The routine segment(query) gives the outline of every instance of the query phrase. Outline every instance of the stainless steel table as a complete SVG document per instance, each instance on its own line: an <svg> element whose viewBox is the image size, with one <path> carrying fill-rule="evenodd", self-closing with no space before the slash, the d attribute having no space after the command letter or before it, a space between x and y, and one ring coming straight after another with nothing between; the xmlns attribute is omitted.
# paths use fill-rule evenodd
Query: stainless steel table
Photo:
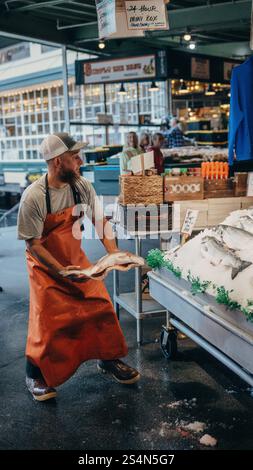
<svg viewBox="0 0 253 470"><path fill-rule="evenodd" d="M136 318L136 327L137 343L139 347L143 342L143 320L148 317L153 317L160 316L166 313L167 311L162 305L153 299L142 299L141 268L135 268L135 289L133 292L125 293L120 293L119 282L119 271L113 270L113 295L114 307L119 319L120 307L122 307L133 316ZM141 256L141 245L144 238L146 239L156 235L161 239L162 234L166 234L170 233L169 231L153 232L129 232L125 230L123 226L118 223L113 223L112 221L113 229L117 235L116 240L117 240L119 233L121 238L130 239L135 239L135 253L137 256Z"/></svg>
<svg viewBox="0 0 253 470"><path fill-rule="evenodd" d="M253 324L247 321L242 312L227 310L225 306L217 304L214 298L208 294L201 294L193 295L190 291L190 286L188 282L183 279L179 280L164 268L149 273L150 283L150 293L154 299L161 301L164 307L168 309L167 328L175 328L186 335L210 353L253 387ZM171 344L170 350L172 351L175 337L171 336L169 340Z"/></svg>

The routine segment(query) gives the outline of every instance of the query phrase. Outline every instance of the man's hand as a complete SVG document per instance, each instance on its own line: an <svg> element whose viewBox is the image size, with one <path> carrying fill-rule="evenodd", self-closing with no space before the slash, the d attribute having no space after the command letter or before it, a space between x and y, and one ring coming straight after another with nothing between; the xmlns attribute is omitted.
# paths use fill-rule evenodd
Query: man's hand
<svg viewBox="0 0 253 470"><path fill-rule="evenodd" d="M69 265L60 270L59 273L62 277L66 278L75 282L83 282L91 278L82 274L73 274L65 275L63 276L62 271L66 272L68 271L79 270L82 268L79 266Z"/></svg>

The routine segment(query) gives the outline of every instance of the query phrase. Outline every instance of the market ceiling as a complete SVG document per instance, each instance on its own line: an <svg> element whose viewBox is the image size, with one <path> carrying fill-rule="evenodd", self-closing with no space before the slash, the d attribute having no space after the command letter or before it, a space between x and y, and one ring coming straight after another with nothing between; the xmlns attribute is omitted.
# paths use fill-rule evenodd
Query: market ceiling
<svg viewBox="0 0 253 470"><path fill-rule="evenodd" d="M106 47L102 52L98 47L98 33L95 0L52 0L48 1L18 0L0 0L0 44L1 48L23 39L46 42L56 45L65 45L69 48L103 56L120 54L127 55L136 52L148 52L167 47L180 50L186 50L187 44L182 38L185 32L189 31L197 46L194 53L217 55L225 57L244 58L251 54L249 47L251 8L252 0L215 0L211 1L193 0L171 0L168 5L170 29L166 31L149 32L142 38L115 39L106 41Z"/></svg>

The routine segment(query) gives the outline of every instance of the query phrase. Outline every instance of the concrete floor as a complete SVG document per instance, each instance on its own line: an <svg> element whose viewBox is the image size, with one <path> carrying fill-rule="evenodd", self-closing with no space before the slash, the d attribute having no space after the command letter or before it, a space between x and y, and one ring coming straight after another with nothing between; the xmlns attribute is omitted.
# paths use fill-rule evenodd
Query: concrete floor
<svg viewBox="0 0 253 470"><path fill-rule="evenodd" d="M163 357L158 343L146 344L137 350L135 339L135 319L125 312L121 313L121 324L129 345L128 363L138 368L143 376L136 386L122 386L97 373L95 360L83 364L72 378L59 388L57 400L44 403L35 402L26 389L24 379L25 360L24 355L28 314L28 286L24 255L24 243L16 241L15 227L0 232L0 285L5 289L0 295L0 366L1 370L0 383L1 398L0 405L0 449L29 449L118 450L150 450L207 449L198 442L203 434L208 433L218 440L218 449L252 449L253 403L252 389L202 349L189 340L179 340L179 354L177 360L168 363ZM158 339L163 319L146 319L144 329L146 338ZM86 249L91 259L95 259L103 255L103 246L97 241L87 241ZM205 430L198 434L184 430L184 426L195 421L205 422ZM133 286L133 273L129 272L121 277L122 291L130 291ZM120 243L123 249L133 250L133 241L125 241ZM112 294L112 275L107 278L107 288ZM153 242L144 242L144 251L157 244Z"/></svg>

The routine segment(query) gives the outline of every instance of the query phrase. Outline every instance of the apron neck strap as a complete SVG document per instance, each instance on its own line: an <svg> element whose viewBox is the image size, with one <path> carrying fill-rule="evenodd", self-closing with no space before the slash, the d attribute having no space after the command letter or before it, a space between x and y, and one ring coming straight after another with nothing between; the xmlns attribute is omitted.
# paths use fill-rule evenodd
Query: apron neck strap
<svg viewBox="0 0 253 470"><path fill-rule="evenodd" d="M46 192L46 201L47 213L50 214L52 213L51 208L50 196L49 191L48 178L48 174L46 174L45 182ZM79 191L74 187L76 186L71 186L72 194L73 192L74 201L75 205L81 203L81 199Z"/></svg>
<svg viewBox="0 0 253 470"><path fill-rule="evenodd" d="M46 192L46 199L47 213L50 214L51 214L51 205L49 191L48 178L48 174L46 174L45 182Z"/></svg>
<svg viewBox="0 0 253 470"><path fill-rule="evenodd" d="M75 205L79 204L81 203L81 199L79 191L77 190L75 186L71 186L72 191L74 199Z"/></svg>

